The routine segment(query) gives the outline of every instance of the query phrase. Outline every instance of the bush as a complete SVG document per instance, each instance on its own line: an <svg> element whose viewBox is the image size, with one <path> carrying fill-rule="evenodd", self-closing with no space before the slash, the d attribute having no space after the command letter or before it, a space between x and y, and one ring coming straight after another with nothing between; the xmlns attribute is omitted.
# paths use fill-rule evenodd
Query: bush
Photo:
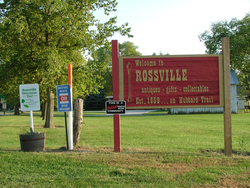
<svg viewBox="0 0 250 188"><path fill-rule="evenodd" d="M104 91L105 90L99 89L98 88L99 94L93 94L87 95L84 101L84 109L87 110L101 110L105 109L105 100L106 102Z"/></svg>

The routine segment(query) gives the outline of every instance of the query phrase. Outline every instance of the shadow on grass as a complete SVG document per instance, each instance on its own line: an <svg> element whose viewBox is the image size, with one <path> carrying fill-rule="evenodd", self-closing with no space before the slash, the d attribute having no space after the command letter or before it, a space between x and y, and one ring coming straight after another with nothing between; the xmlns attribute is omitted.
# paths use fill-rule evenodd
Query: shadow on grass
<svg viewBox="0 0 250 188"><path fill-rule="evenodd" d="M34 127L36 128L40 128L49 129L51 128L47 128L43 126L39 125L37 126ZM65 128L65 126L56 126L53 128ZM18 127L17 125L16 127Z"/></svg>

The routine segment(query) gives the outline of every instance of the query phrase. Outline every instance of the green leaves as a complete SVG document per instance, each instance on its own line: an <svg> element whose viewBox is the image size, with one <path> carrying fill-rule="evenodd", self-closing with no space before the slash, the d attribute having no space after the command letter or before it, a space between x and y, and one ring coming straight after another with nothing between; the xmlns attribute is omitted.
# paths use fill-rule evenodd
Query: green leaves
<svg viewBox="0 0 250 188"><path fill-rule="evenodd" d="M239 75L239 80L249 91L249 84L250 84L248 76L250 72L250 18L250 14L247 14L242 20L238 20L235 18L230 21L224 21L216 23L213 23L211 27L211 31L206 31L199 36L200 41L203 41L207 49L206 52L210 54L216 54L221 53L222 49L221 44L221 39L224 37L230 37L230 51L231 69L236 70Z"/></svg>
<svg viewBox="0 0 250 188"><path fill-rule="evenodd" d="M87 71L91 74L95 75L96 83L99 83L98 87L94 87L97 88L99 87L104 88L105 93L106 97L108 95L112 95L113 90L112 85L112 54L111 50L110 45L107 47L102 47L98 48L95 52L91 54L93 59L88 61L87 66L88 67L90 71ZM136 50L139 48L136 46L131 42L128 41L121 44L119 44L119 55L122 56L139 56L142 54Z"/></svg>
<svg viewBox="0 0 250 188"><path fill-rule="evenodd" d="M102 23L94 17L94 10L102 9L106 15L115 10L117 3L115 0L107 0L103 1L99 0L73 0L67 1L55 0L28 0L22 1L6 0L0 4L0 58L3 63L0 68L1 77L0 78L0 94L5 92L12 96L18 95L18 84L38 83L40 87L41 98L45 97L47 87L55 88L56 85L61 85L67 83L67 64L73 64L73 76L75 87L73 92L82 96L86 95L90 91L86 88L92 88L96 86L96 75L85 72L90 70L87 66L86 61L82 54L86 52L93 52L98 48L105 46L110 45L108 38L118 32L124 35L130 36L130 29L127 23L120 26L116 25L116 17L109 19L106 23Z"/></svg>

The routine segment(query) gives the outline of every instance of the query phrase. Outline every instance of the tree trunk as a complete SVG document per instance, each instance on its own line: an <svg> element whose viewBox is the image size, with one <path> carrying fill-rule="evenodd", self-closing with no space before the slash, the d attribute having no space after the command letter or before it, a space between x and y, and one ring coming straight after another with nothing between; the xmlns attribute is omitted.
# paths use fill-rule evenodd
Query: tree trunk
<svg viewBox="0 0 250 188"><path fill-rule="evenodd" d="M47 88L47 107L46 116L44 128L54 128L54 122L53 118L54 112L54 95L50 88Z"/></svg>
<svg viewBox="0 0 250 188"><path fill-rule="evenodd" d="M19 108L19 104L18 102L15 106L15 110L14 115L20 115Z"/></svg>
<svg viewBox="0 0 250 188"><path fill-rule="evenodd" d="M46 118L47 106L47 102L46 99L42 105L42 110L41 114L42 120L45 120Z"/></svg>
<svg viewBox="0 0 250 188"><path fill-rule="evenodd" d="M78 146L80 137L81 130L83 117L83 100L79 98L77 98L75 103L74 106L74 111L73 128L73 143L74 147Z"/></svg>

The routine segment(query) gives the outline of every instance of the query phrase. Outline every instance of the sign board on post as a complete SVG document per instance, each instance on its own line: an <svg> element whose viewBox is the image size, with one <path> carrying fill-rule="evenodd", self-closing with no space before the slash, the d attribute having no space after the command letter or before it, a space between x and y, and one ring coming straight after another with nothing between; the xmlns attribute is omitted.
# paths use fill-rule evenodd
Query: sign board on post
<svg viewBox="0 0 250 188"><path fill-rule="evenodd" d="M222 55L198 55L194 56L191 55L187 56L157 56L119 57L119 100L126 100L128 109L163 108L173 108L202 107L221 107L224 105L223 96L223 72Z"/></svg>
<svg viewBox="0 0 250 188"><path fill-rule="evenodd" d="M106 101L106 113L109 114L125 114L126 112L126 102L124 101Z"/></svg>
<svg viewBox="0 0 250 188"><path fill-rule="evenodd" d="M112 64L114 73L113 74L113 87L114 99L126 100L128 109L163 108L186 108L190 107L194 108L207 107L224 107L224 148L226 156L232 156L231 114L230 79L230 45L228 36L222 39L222 48L223 54L217 55L200 55L178 56L158 56L119 57L118 53L117 41L112 41ZM114 139L119 144L115 144L115 151L120 152L120 122L119 118L116 123L114 117ZM119 58L119 67L117 60ZM119 91L117 91L117 87L119 87ZM119 97L115 96L119 93Z"/></svg>
<svg viewBox="0 0 250 188"><path fill-rule="evenodd" d="M5 109L7 108L6 100L3 98L1 98L2 108Z"/></svg>
<svg viewBox="0 0 250 188"><path fill-rule="evenodd" d="M28 84L24 85L20 85L19 88L20 98L21 110L24 111L39 111L40 109L40 100L39 89L39 85L37 84Z"/></svg>
<svg viewBox="0 0 250 188"><path fill-rule="evenodd" d="M56 87L57 95L58 111L61 112L67 112L72 111L72 106L71 97L70 86L69 84L67 85L60 85Z"/></svg>
<svg viewBox="0 0 250 188"><path fill-rule="evenodd" d="M40 109L40 102L39 85L37 84L28 84L24 85L19 85L20 100L21 108L22 111L30 111L30 114L31 128L34 133L33 116L33 112L31 111L39 111Z"/></svg>

